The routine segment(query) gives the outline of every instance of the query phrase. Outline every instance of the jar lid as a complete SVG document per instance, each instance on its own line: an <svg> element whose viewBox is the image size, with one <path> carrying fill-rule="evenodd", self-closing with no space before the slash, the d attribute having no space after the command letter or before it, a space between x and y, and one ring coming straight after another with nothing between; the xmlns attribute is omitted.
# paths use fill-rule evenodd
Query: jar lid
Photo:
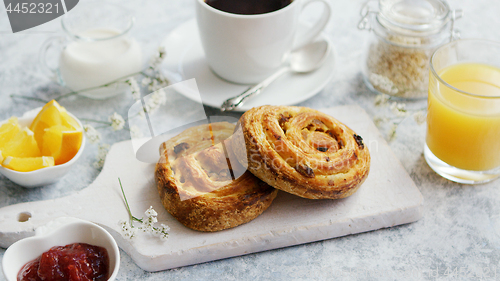
<svg viewBox="0 0 500 281"><path fill-rule="evenodd" d="M417 32L430 32L440 30L450 19L450 8L445 0L379 0L379 10L378 19L385 27L392 29L404 29Z"/></svg>

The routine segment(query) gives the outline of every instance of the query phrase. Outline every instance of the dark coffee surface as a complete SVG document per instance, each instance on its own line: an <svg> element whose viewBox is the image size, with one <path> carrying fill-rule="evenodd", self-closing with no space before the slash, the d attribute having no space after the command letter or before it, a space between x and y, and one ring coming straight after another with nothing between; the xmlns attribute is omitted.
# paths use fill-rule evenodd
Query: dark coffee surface
<svg viewBox="0 0 500 281"><path fill-rule="evenodd" d="M237 14L245 14L249 15L254 14L260 14L272 12L280 9L290 4L293 0L205 0L206 3L216 9L227 12Z"/></svg>

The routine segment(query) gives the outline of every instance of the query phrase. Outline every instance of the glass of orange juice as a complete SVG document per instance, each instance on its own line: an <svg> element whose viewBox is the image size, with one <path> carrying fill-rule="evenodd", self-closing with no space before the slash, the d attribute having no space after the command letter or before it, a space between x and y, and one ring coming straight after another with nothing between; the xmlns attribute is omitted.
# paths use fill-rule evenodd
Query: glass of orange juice
<svg viewBox="0 0 500 281"><path fill-rule="evenodd" d="M500 43L484 40L458 40L447 44L437 49L431 58L430 67L426 144L424 151L425 158L430 167L440 175L450 180L461 183L473 184L491 181L500 175Z"/></svg>

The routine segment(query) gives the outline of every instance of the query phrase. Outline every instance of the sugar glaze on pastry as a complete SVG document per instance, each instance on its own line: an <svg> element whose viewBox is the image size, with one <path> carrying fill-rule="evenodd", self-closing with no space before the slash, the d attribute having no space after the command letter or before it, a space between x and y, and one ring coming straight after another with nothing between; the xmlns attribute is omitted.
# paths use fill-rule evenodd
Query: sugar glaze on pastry
<svg viewBox="0 0 500 281"><path fill-rule="evenodd" d="M250 171L255 175L275 188L306 198L315 199L333 199L344 198L353 194L368 176L370 164L370 155L368 149L364 144L362 137L334 118L319 111L304 107L288 106L261 106L247 111L240 119L237 130L241 130L241 134L235 134L234 151L239 161L243 164L247 164ZM244 138L245 145L241 145L242 141L237 138Z"/></svg>
<svg viewBox="0 0 500 281"><path fill-rule="evenodd" d="M238 163L232 151L230 140L234 131L235 125L225 122L219 122L190 128L173 138L162 144L160 148L160 159L156 166L155 177L159 194L163 205L170 214L187 227L200 231L217 231L234 227L254 219L267 209L277 194L277 190L257 178ZM234 159L231 163L230 159Z"/></svg>

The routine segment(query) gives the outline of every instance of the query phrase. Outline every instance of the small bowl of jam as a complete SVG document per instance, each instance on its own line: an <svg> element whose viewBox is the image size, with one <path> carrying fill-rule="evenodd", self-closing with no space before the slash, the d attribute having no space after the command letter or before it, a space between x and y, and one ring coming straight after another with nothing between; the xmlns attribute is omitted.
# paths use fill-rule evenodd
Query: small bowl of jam
<svg viewBox="0 0 500 281"><path fill-rule="evenodd" d="M118 247L113 237L102 227L90 222L72 218L60 218L38 229L35 236L21 240L11 245L5 252L2 263L4 275L8 281L43 280L88 280L97 281L114 280L119 270L120 256Z"/></svg>

